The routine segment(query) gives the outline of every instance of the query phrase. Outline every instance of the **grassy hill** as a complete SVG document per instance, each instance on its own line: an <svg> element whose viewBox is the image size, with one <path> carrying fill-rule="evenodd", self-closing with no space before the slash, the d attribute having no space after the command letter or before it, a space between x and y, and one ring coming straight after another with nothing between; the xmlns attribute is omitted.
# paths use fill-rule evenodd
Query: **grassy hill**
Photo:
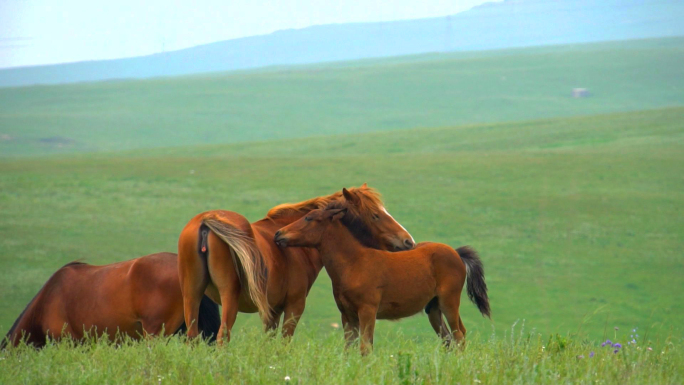
<svg viewBox="0 0 684 385"><path fill-rule="evenodd" d="M0 89L0 157L82 152L113 151L204 144L230 143L306 137L314 135L348 134L413 128L442 127L489 122L500 122L630 111L684 105L684 38L650 40L482 52L438 54L299 67L275 68L271 70L162 79ZM583 99L570 98L572 87L588 87L593 96Z"/></svg>
<svg viewBox="0 0 684 385"><path fill-rule="evenodd" d="M684 288L682 257L684 189L680 166L684 163L684 107L590 117L560 118L511 123L487 124L224 145L200 146L99 155L89 154L0 161L0 320L0 334L5 331L44 282L61 265L78 258L98 265L160 251L174 251L179 231L194 214L209 209L232 209L255 221L277 203L301 200L367 182L385 194L387 208L419 240L441 241L455 246L470 244L482 254L492 301L493 322L482 319L470 303L463 304L464 322L469 332L482 337L505 334L516 321L543 334L577 332L595 342L616 326L626 330L637 327L655 341L669 335L681 336L684 313L680 294ZM340 321L324 271L311 292L300 332L313 334L330 330L330 323ZM380 322L377 328L379 345L384 335L400 332L405 336L432 342L432 332L424 315L396 323ZM240 315L238 328L257 324L256 316Z"/></svg>

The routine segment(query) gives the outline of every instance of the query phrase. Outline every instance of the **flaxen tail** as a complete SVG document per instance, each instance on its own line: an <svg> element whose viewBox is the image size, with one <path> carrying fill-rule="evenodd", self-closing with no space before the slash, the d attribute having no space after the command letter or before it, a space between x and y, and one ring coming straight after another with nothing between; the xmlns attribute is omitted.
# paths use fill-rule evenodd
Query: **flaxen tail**
<svg viewBox="0 0 684 385"><path fill-rule="evenodd" d="M270 313L270 309L266 295L267 273L265 264L253 238L240 229L237 228L228 223L223 222L216 218L206 218L202 221L207 227L230 247L234 263L240 279L242 287L247 287L250 297L257 307L262 318L267 317Z"/></svg>
<svg viewBox="0 0 684 385"><path fill-rule="evenodd" d="M469 246L463 246L456 249L467 269L467 292L468 296L473 303L476 304L482 315L491 318L490 306L487 291L487 286L484 277L484 268L481 260L475 250Z"/></svg>

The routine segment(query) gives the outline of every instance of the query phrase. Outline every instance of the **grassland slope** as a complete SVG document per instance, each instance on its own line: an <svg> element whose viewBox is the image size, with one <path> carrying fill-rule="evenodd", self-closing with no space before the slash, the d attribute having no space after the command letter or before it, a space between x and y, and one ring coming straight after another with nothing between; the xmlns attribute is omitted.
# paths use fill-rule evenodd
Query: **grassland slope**
<svg viewBox="0 0 684 385"><path fill-rule="evenodd" d="M148 80L0 89L0 157L62 153L112 151L216 143L229 143L417 128L441 127L488 122L500 122L630 111L684 105L684 38L676 38L471 53L439 54L258 71ZM589 87L592 97L573 100L572 87Z"/></svg>
<svg viewBox="0 0 684 385"><path fill-rule="evenodd" d="M197 212L217 208L235 210L256 221L277 203L301 200L367 182L384 193L389 211L420 241L428 240L476 247L484 261L492 300L493 324L479 316L474 306L463 302L464 321L469 331L482 336L504 333L517 319L542 333L579 331L593 340L603 337L606 329L638 327L652 337L681 333L684 311L679 295L684 289L682 254L684 186L680 171L684 160L684 107L609 115L338 136L216 146L197 146L159 151L0 160L0 303L0 333L7 328L53 271L68 261L81 259L98 265L160 251L174 251L181 227ZM310 294L301 330L316 333L339 321L327 276L323 272ZM378 334L400 331L406 336L433 338L426 317L419 316L397 323L380 322ZM258 324L257 316L239 315L239 327Z"/></svg>

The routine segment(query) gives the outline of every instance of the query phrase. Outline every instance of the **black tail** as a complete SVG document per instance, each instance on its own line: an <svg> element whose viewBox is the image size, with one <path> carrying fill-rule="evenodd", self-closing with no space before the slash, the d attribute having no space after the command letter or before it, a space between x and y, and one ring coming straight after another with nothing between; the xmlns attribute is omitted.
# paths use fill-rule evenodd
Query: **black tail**
<svg viewBox="0 0 684 385"><path fill-rule="evenodd" d="M456 249L467 269L467 292L468 296L473 303L476 304L482 315L491 318L490 306L487 292L487 288L484 277L484 268L481 260L475 250L469 246L463 246Z"/></svg>
<svg viewBox="0 0 684 385"><path fill-rule="evenodd" d="M221 319L218 305L205 295L204 295L201 301L198 316L197 324L199 331L207 342L215 342L220 326ZM175 333L176 334L181 335L187 333L187 328L184 322Z"/></svg>

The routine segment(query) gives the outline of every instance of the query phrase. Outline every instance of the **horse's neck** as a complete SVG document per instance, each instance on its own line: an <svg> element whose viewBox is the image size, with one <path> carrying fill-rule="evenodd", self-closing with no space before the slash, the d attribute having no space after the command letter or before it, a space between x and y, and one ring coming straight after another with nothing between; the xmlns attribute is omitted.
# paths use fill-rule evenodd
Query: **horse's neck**
<svg viewBox="0 0 684 385"><path fill-rule="evenodd" d="M332 227L326 233L321 243L317 248L320 254L323 264L330 275L344 274L344 270L352 268L355 263L364 258L370 249L362 245L351 233L345 226L338 222L330 225Z"/></svg>
<svg viewBox="0 0 684 385"><path fill-rule="evenodd" d="M297 220L301 217L290 216L274 219L266 218L252 224L253 229L258 230L254 232L257 233L264 243L273 244L273 239L276 233L280 228L284 227ZM323 266L318 250L307 248L301 248L301 252L300 255L308 261L307 266L311 269L308 273L314 277L322 270ZM281 253L280 253L284 259L284 254Z"/></svg>

